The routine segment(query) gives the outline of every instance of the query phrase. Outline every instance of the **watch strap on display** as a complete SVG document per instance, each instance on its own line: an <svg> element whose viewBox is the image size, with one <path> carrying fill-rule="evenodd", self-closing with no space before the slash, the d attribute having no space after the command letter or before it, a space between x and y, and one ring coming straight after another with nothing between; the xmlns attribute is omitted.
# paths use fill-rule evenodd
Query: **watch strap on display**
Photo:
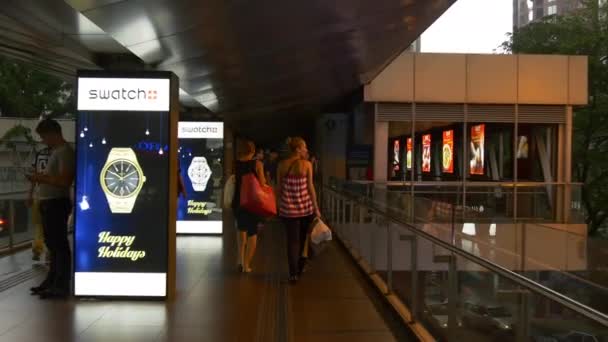
<svg viewBox="0 0 608 342"><path fill-rule="evenodd" d="M108 201L109 206L112 213L131 213L135 203L136 197L130 197L132 198L122 199L118 199L114 198L114 199Z"/></svg>
<svg viewBox="0 0 608 342"><path fill-rule="evenodd" d="M122 159L131 160L134 162L138 161L135 153L132 148L112 148L108 156L108 161L118 159Z"/></svg>
<svg viewBox="0 0 608 342"><path fill-rule="evenodd" d="M192 185L194 190L198 192L203 191L204 191L206 187L205 185L207 184L199 183L194 183L193 181Z"/></svg>

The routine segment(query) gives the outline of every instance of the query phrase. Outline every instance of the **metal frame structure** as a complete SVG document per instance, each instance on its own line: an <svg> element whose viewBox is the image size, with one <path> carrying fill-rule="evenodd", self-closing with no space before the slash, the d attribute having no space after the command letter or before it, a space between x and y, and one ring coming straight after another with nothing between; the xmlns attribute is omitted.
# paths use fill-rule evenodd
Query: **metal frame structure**
<svg viewBox="0 0 608 342"><path fill-rule="evenodd" d="M349 239L348 225L359 225L364 222L364 212L375 217L372 221L380 221L387 225L387 231L391 231L390 226L394 225L406 230L408 234L400 235L399 239L410 243L412 247L411 253L417 250L418 241L426 240L448 251L449 255L443 260L448 263L449 288L450 298L457 298L458 274L456 258L461 258L487 270L493 275L503 278L520 287L516 294L521 299L517 301L524 308L520 307L520 320L526 320L525 324L518 324L516 335L520 338L528 335L528 314L524 309L528 303L530 294L534 294L551 301L599 325L608 326L608 315L598 311L556 291L531 280L522 275L509 270L493 262L457 247L454 243L447 242L420 229L409 222L389 214L387 208L382 208L356 193L342 191L334 187L324 186L322 192L323 207L329 223L338 237L350 251L353 256L367 272L379 289L389 296L393 294L393 262L387 262L387 273L386 282L377 276L374 257L370 256L369 268L361 253L360 241L357 241L355 249ZM410 304L409 311L402 315L407 323L411 326L418 322L416 315L420 304L415 283L412 285L413 298L408 298ZM351 222L344 221L344 207L337 207L332 203L348 202L352 211L355 206L359 208L360 215L350 215ZM456 309L454 301L449 300L449 321L455 322L455 313ZM417 259L414 255L411 260L412 264L411 273L417 274ZM388 260L393 260L393 247L386 249ZM401 306L408 307L401 301L395 308L399 310ZM361 227L357 226L358 232L355 240L359 240ZM449 331L453 332L455 324L449 324ZM392 234L388 234L387 239L392 243ZM412 282L417 282L417 278L412 275ZM395 300L394 296L388 299L391 303ZM429 332L417 332L423 335ZM372 255L375 254L372 248Z"/></svg>

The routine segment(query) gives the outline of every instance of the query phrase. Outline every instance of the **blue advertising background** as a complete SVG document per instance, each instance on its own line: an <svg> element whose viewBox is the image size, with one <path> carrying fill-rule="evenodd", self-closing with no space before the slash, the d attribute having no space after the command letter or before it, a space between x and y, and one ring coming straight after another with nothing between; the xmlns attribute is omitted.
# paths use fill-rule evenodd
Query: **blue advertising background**
<svg viewBox="0 0 608 342"><path fill-rule="evenodd" d="M105 111L101 112L79 112L77 128L77 151L75 229L75 272L167 272L167 265L168 184L169 164L167 145L169 137L169 112L130 112ZM128 147L133 148L146 179L138 196L131 214L112 214L100 184L100 174L112 147ZM136 236L131 250L146 251L146 257L135 261L127 258L98 258L99 232L108 231L113 235ZM155 146L159 149L147 148L143 146ZM143 144L147 141L156 143Z"/></svg>

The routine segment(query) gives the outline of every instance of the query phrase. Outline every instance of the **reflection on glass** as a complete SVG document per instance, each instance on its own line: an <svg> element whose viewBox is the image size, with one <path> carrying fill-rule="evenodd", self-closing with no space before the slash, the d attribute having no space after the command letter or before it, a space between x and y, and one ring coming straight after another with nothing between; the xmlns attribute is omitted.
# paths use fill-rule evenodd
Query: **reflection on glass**
<svg viewBox="0 0 608 342"><path fill-rule="evenodd" d="M465 223L463 226L462 233L471 236L475 236L476 234L476 227L474 223Z"/></svg>

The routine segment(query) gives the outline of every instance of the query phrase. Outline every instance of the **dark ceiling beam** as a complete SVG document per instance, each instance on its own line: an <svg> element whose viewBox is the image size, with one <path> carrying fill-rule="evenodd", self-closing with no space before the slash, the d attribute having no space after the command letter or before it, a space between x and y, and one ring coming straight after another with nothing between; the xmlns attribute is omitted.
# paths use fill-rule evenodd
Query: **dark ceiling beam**
<svg viewBox="0 0 608 342"><path fill-rule="evenodd" d="M18 23L29 31L33 33L41 47L51 50L54 48L61 47L69 50L81 56L86 59L92 59L93 53L61 30L48 24L46 20L38 16L38 14L27 10L22 7L23 2L15 0L4 0L0 12ZM59 5L67 6L64 2L58 2ZM45 4L53 5L47 0Z"/></svg>

